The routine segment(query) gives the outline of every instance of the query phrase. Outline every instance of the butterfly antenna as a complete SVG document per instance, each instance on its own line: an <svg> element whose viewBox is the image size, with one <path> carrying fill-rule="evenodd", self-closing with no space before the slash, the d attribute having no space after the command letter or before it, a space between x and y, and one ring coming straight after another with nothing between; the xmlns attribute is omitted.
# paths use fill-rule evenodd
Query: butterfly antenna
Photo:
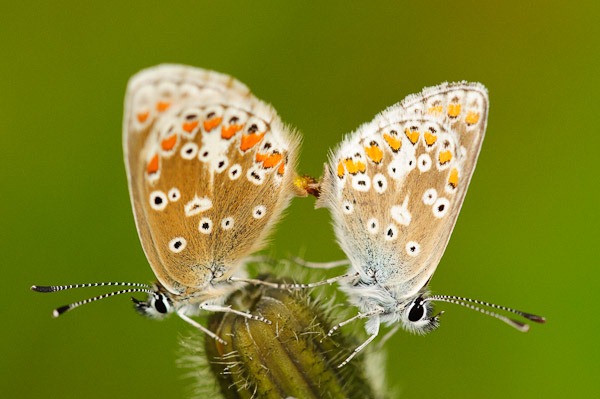
<svg viewBox="0 0 600 399"><path fill-rule="evenodd" d="M141 283L115 282L100 282L96 283L92 283L76 284L60 286L43 286L33 285L30 289L36 292L46 293L62 291L77 288L101 287L106 286L120 286L139 287L149 289L153 288L150 285Z"/></svg>
<svg viewBox="0 0 600 399"><path fill-rule="evenodd" d="M113 296L130 293L143 292L148 294L152 294L154 292L150 289L142 288L129 288L125 289L116 291L75 302L68 305L62 306L58 308L53 311L53 317L57 317L68 311L83 305Z"/></svg>
<svg viewBox="0 0 600 399"><path fill-rule="evenodd" d="M515 328L520 331L525 332L529 331L529 325L480 307L475 305L485 306L515 314L537 323L545 323L545 318L540 316L510 308L482 301L455 296L437 295L426 298L425 301L436 301L456 304L479 312L498 319Z"/></svg>
<svg viewBox="0 0 600 399"><path fill-rule="evenodd" d="M101 282L99 283L93 283L77 284L61 286L39 286L35 285L31 287L31 290L42 293L48 293L62 291L77 288L102 287L105 286L121 286L132 287L104 294L76 302L57 308L53 311L53 317L57 317L70 310L86 304L110 297L123 294L141 292L149 294L153 293L153 289L150 285L141 283L113 282Z"/></svg>

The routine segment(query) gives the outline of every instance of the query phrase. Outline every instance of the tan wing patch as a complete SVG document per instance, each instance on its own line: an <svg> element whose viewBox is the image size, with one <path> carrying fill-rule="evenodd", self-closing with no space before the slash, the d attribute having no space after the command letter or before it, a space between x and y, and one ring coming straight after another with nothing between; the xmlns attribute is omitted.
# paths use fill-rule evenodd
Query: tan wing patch
<svg viewBox="0 0 600 399"><path fill-rule="evenodd" d="M269 106L252 96L245 86L228 76L192 68L168 65L141 72L130 81L127 94L124 133L124 145L132 202L142 245L157 277L165 287L174 293L201 291L208 283L228 279L244 258L261 247L267 234L287 205L292 195L297 137L284 127L276 114Z"/></svg>
<svg viewBox="0 0 600 399"><path fill-rule="evenodd" d="M322 187L323 193L317 205L329 207L332 211L338 240L350 259L366 268L371 268L377 274L376 279L380 284L400 284L419 276L422 283L430 278L444 251L458 215L481 147L487 118L487 93L483 86L476 84L459 83L442 85L425 90L420 94L411 96L377 116L373 122L365 125L348 137L334 153L327 167ZM354 166L362 159L374 161L374 156L379 162L366 162L363 171ZM372 142L381 143L381 156L373 148Z"/></svg>

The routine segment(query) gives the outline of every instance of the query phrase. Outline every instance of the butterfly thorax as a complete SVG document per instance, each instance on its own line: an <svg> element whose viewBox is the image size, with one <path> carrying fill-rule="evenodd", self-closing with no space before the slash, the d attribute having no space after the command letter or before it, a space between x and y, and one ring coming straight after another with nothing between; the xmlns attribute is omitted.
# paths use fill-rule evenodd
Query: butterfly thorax
<svg viewBox="0 0 600 399"><path fill-rule="evenodd" d="M376 317L378 323L382 323L388 326L401 323L402 327L409 332L417 334L424 334L437 327L437 318L432 318L433 309L430 302L422 301L428 294L426 284L421 284L415 291L415 281L411 280L402 284L395 284L387 285L376 280L376 274L370 277L361 276L355 281L341 286L342 290L348 295L349 301L363 313L377 312ZM414 315L415 311L412 309L416 306L420 308L421 313L417 319ZM370 320L367 324L367 331L371 325L375 325Z"/></svg>

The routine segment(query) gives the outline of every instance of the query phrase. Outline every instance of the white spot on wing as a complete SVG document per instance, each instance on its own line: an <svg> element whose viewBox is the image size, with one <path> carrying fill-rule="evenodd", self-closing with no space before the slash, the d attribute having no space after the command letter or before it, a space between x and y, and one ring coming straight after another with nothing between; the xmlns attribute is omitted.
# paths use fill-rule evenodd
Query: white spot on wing
<svg viewBox="0 0 600 399"><path fill-rule="evenodd" d="M198 150L198 159L202 162L208 162L211 158L212 152L209 148L207 145L204 146Z"/></svg>
<svg viewBox="0 0 600 399"><path fill-rule="evenodd" d="M260 185L264 182L266 173L266 170L263 169L256 165L254 165L249 169L248 170L246 175L248 180L254 184L259 185Z"/></svg>
<svg viewBox="0 0 600 399"><path fill-rule="evenodd" d="M406 245L406 251L409 256L413 257L417 256L420 252L420 246L418 242L414 241L408 241Z"/></svg>
<svg viewBox="0 0 600 399"><path fill-rule="evenodd" d="M409 197L410 196L406 195L402 205L395 205L391 207L391 215L394 220L400 224L406 226L410 224L412 218L409 210L408 209L408 205Z"/></svg>
<svg viewBox="0 0 600 399"><path fill-rule="evenodd" d="M386 190L388 185L386 177L382 174L381 173L377 173L373 178L373 187L376 192L380 194L384 193Z"/></svg>
<svg viewBox="0 0 600 399"><path fill-rule="evenodd" d="M235 164L231 166L229 170L228 175L231 180L235 180L239 178L240 177L242 173L242 169L241 165L237 164Z"/></svg>
<svg viewBox="0 0 600 399"><path fill-rule="evenodd" d="M186 216L189 217L196 215L200 213L208 210L212 208L212 201L206 196L201 198L196 195L192 200L185 204L184 208Z"/></svg>
<svg viewBox="0 0 600 399"><path fill-rule="evenodd" d="M258 205L253 209L252 216L256 219L260 219L264 217L266 213L266 207L263 205Z"/></svg>
<svg viewBox="0 0 600 399"><path fill-rule="evenodd" d="M421 154L417 160L417 166L420 171L423 172L429 171L431 169L432 163L431 157L429 155L424 153L425 154Z"/></svg>
<svg viewBox="0 0 600 399"><path fill-rule="evenodd" d="M384 231L385 239L387 241L392 241L396 239L398 235L398 231L397 227L393 224L391 224L386 227Z"/></svg>
<svg viewBox="0 0 600 399"><path fill-rule="evenodd" d="M438 195L436 190L434 188L430 188L424 192L422 199L424 204L427 205L433 205L433 204L436 200Z"/></svg>
<svg viewBox="0 0 600 399"><path fill-rule="evenodd" d="M432 207L432 209L433 213L436 218L441 218L445 216L449 209L449 204L450 206L449 200L443 197L439 197L434 203Z"/></svg>
<svg viewBox="0 0 600 399"><path fill-rule="evenodd" d="M175 187L174 187L169 190L168 195L169 201L173 202L177 202L181 197L180 191Z"/></svg>
<svg viewBox="0 0 600 399"><path fill-rule="evenodd" d="M209 234L212 232L213 224L212 220L209 218L205 217L200 220L199 225L199 231L204 234Z"/></svg>
<svg viewBox="0 0 600 399"><path fill-rule="evenodd" d="M180 152L181 157L186 160L191 160L195 158L198 152L198 147L196 143L192 142L187 142L189 143L184 144L181 149Z"/></svg>
<svg viewBox="0 0 600 399"><path fill-rule="evenodd" d="M372 234L376 234L379 230L379 223L377 219L375 218L370 218L367 222L367 231Z"/></svg>
<svg viewBox="0 0 600 399"><path fill-rule="evenodd" d="M228 230L232 228L234 224L234 218L232 217L227 217L221 220L221 228L224 230Z"/></svg>
<svg viewBox="0 0 600 399"><path fill-rule="evenodd" d="M248 134L257 133L261 133L266 132L267 128L265 122L260 119L256 117L251 117L247 122L245 128L245 132Z"/></svg>
<svg viewBox="0 0 600 399"><path fill-rule="evenodd" d="M161 211L165 209L168 203L167 201L167 197L164 192L160 191L161 190L157 190L150 193L149 199L149 203L152 209L159 211Z"/></svg>
<svg viewBox="0 0 600 399"><path fill-rule="evenodd" d="M216 160L214 165L214 169L217 173L221 173L227 168L229 164L229 159L225 156L221 156Z"/></svg>
<svg viewBox="0 0 600 399"><path fill-rule="evenodd" d="M223 118L225 125L244 125L248 117L246 112L241 111L235 108L228 108L225 112Z"/></svg>
<svg viewBox="0 0 600 399"><path fill-rule="evenodd" d="M368 175L360 174L352 177L352 187L357 191L364 192L368 192L370 188L371 184L371 183L370 179Z"/></svg>
<svg viewBox="0 0 600 399"><path fill-rule="evenodd" d="M175 253L179 253L185 249L187 245L187 242L185 238L181 237L175 237L170 241L168 245L171 252Z"/></svg>
<svg viewBox="0 0 600 399"><path fill-rule="evenodd" d="M342 212L347 215L351 214L353 212L354 208L353 204L349 201L344 201L342 205Z"/></svg>

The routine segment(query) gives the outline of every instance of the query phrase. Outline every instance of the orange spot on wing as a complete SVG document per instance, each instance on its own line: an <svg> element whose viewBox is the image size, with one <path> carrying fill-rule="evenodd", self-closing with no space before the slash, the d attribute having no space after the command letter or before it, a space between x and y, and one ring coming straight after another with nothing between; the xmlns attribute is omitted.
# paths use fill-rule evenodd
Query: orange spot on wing
<svg viewBox="0 0 600 399"><path fill-rule="evenodd" d="M195 120L195 121L188 122L184 122L182 125L182 129L188 133L192 133L193 130L198 126L199 122L200 121Z"/></svg>
<svg viewBox="0 0 600 399"><path fill-rule="evenodd" d="M147 112L139 112L137 115L137 119L140 123L144 123L148 118L150 114L149 111L145 111Z"/></svg>
<svg viewBox="0 0 600 399"><path fill-rule="evenodd" d="M240 150L245 152L253 147L259 142L260 142L265 134L266 133L253 133L255 134L242 135L240 146Z"/></svg>
<svg viewBox="0 0 600 399"><path fill-rule="evenodd" d="M376 143L368 147L365 147L365 152L366 154L373 162L377 164L381 162L383 157L383 152Z"/></svg>
<svg viewBox="0 0 600 399"><path fill-rule="evenodd" d="M384 133L383 137L392 150L393 152L397 152L401 148L402 142L400 138L396 135L392 135L386 134Z"/></svg>
<svg viewBox="0 0 600 399"><path fill-rule="evenodd" d="M479 119L480 115L478 112L470 111L469 110L465 118L465 122L469 125L472 125L477 123Z"/></svg>
<svg viewBox="0 0 600 399"><path fill-rule="evenodd" d="M366 169L366 165L362 162L358 161L355 161L350 158L349 158L344 161L344 164L346 168L350 174L354 175L360 172L360 173L364 173Z"/></svg>
<svg viewBox="0 0 600 399"><path fill-rule="evenodd" d="M448 184L453 188L456 188L458 184L459 178L458 170L455 168L453 168L450 173L448 180Z"/></svg>
<svg viewBox="0 0 600 399"><path fill-rule="evenodd" d="M461 110L461 105L457 103L450 103L452 104L448 104L447 113L447 115L451 118L455 118L460 114Z"/></svg>
<svg viewBox="0 0 600 399"><path fill-rule="evenodd" d="M263 166L266 168L270 168L275 166L281 162L283 158L282 154L277 153L273 153L272 155L266 157L263 162Z"/></svg>
<svg viewBox="0 0 600 399"><path fill-rule="evenodd" d="M243 128L243 125L238 125L235 124L227 126L223 126L221 130L221 137L224 139L230 139L239 131Z"/></svg>
<svg viewBox="0 0 600 399"><path fill-rule="evenodd" d="M221 124L223 118L219 117L213 117L213 118L205 120L203 123L204 128L206 132L209 132L216 127Z"/></svg>
<svg viewBox="0 0 600 399"><path fill-rule="evenodd" d="M405 134L406 136L413 145L417 143L420 134L419 131L415 130L411 130L407 128L406 130L405 128Z"/></svg>
<svg viewBox="0 0 600 399"><path fill-rule="evenodd" d="M339 178L343 178L345 174L345 170L344 165L342 161L340 161L337 166L337 174Z"/></svg>
<svg viewBox="0 0 600 399"><path fill-rule="evenodd" d="M155 154L148 163L147 166L146 170L148 174L153 174L159 171L159 158L158 154Z"/></svg>
<svg viewBox="0 0 600 399"><path fill-rule="evenodd" d="M439 160L440 164L444 164L448 162L452 159L452 155L451 151L447 150L443 151L442 150L439 154Z"/></svg>
<svg viewBox="0 0 600 399"><path fill-rule="evenodd" d="M424 135L425 142L428 147L431 147L437 140L437 136L429 132L425 132Z"/></svg>
<svg viewBox="0 0 600 399"><path fill-rule="evenodd" d="M173 149L177 141L177 134L174 134L162 140L161 145L162 149L166 151L169 151Z"/></svg>
<svg viewBox="0 0 600 399"><path fill-rule="evenodd" d="M255 161L259 163L262 163L266 158L267 160L268 154L262 154L257 152L255 157Z"/></svg>
<svg viewBox="0 0 600 399"><path fill-rule="evenodd" d="M280 175L284 175L285 171L285 162L281 162L277 171L278 174Z"/></svg>
<svg viewBox="0 0 600 399"><path fill-rule="evenodd" d="M443 110L443 109L442 105L435 105L431 107L427 110L427 112L428 114L437 115L441 114Z"/></svg>
<svg viewBox="0 0 600 399"><path fill-rule="evenodd" d="M167 110L171 105L171 102L167 101L160 101L156 103L156 108L159 112L163 112Z"/></svg>

